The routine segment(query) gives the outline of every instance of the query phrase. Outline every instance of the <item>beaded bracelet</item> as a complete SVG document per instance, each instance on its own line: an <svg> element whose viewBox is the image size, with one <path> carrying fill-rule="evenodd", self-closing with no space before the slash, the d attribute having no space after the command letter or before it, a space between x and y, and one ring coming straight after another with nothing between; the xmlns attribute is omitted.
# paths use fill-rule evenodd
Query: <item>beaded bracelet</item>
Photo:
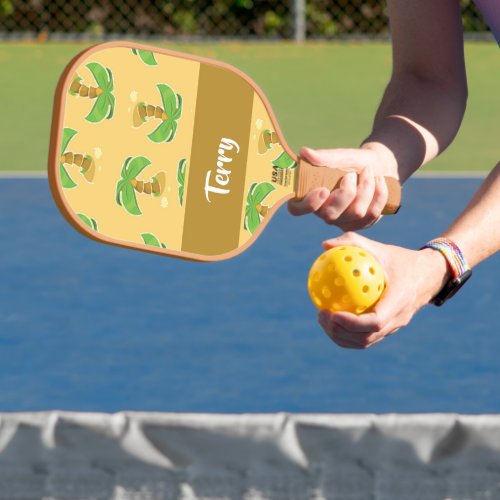
<svg viewBox="0 0 500 500"><path fill-rule="evenodd" d="M431 302L436 305L440 306L448 299L452 297L463 285L470 277L472 273L471 269L459 247L451 240L447 238L436 238L425 244L421 249L428 248L438 251L444 256L452 273L453 277L433 299Z"/></svg>

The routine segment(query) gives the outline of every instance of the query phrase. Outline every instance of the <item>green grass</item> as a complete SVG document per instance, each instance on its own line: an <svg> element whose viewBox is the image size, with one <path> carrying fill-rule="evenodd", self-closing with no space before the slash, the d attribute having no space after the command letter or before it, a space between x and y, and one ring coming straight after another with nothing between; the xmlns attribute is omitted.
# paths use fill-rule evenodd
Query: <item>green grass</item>
<svg viewBox="0 0 500 500"><path fill-rule="evenodd" d="M378 43L310 43L303 45L288 43L239 43L167 45L174 49L220 59L236 66L251 76L264 91L271 103L288 143L296 151L303 145L314 147L355 147L370 131L372 119L391 70L390 44ZM46 169L53 96L58 78L67 62L87 44L23 44L5 43L0 45L0 87L2 91L2 118L0 124L2 160L0 170L38 171ZM497 86L500 79L500 64L498 60L498 47L493 43L467 43L466 52L469 81L469 100L467 112L460 132L452 146L425 169L438 170L488 170L499 160L497 139L500 128L500 108Z"/></svg>

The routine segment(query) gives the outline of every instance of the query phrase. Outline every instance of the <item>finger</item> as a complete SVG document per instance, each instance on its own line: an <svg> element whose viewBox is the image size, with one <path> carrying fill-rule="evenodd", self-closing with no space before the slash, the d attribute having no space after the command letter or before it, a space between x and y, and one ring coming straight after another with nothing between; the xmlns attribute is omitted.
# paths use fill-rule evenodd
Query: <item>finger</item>
<svg viewBox="0 0 500 500"><path fill-rule="evenodd" d="M306 195L306 197L301 200L290 200L288 203L288 209L290 213L295 216L305 215L310 213L315 212L323 205L330 195L330 191L326 188L319 188L312 191Z"/></svg>
<svg viewBox="0 0 500 500"><path fill-rule="evenodd" d="M366 348L366 339L361 335L347 331L335 322L335 317L337 315L325 310L319 313L318 317L318 321L323 328L326 334L336 343L342 347L361 349Z"/></svg>
<svg viewBox="0 0 500 500"><path fill-rule="evenodd" d="M398 329L393 330L391 333L375 332L356 332L348 331L337 323L335 322L335 315L331 323L331 332L334 337L344 342L354 345L359 349L366 349L378 343L383 340L385 336L390 335Z"/></svg>
<svg viewBox="0 0 500 500"><path fill-rule="evenodd" d="M374 224L379 216L379 213L375 216L369 214L369 210L372 205L375 194L376 186L376 179L370 166L360 171L358 180L356 196L350 205L344 210L342 214L337 217L335 224L345 231L362 229L370 226Z"/></svg>
<svg viewBox="0 0 500 500"><path fill-rule="evenodd" d="M368 167L360 171L358 180L356 196L351 204L344 212L342 217L347 223L354 220L362 220L366 215L374 197L375 189L375 179L371 167Z"/></svg>
<svg viewBox="0 0 500 500"><path fill-rule="evenodd" d="M388 199L388 190L386 182L383 176L376 176L375 179L374 191L372 201L367 211L366 218L372 220L374 224L381 218L383 209L384 209Z"/></svg>
<svg viewBox="0 0 500 500"><path fill-rule="evenodd" d="M357 315L347 312L339 312L335 314L335 319L334 321L338 328L351 333L361 335L369 335L379 333L383 330L385 323L383 319L377 313L373 312Z"/></svg>
<svg viewBox="0 0 500 500"><path fill-rule="evenodd" d="M330 224L334 224L344 211L346 210L356 197L357 189L357 174L353 172L348 172L342 179L340 183L339 188L335 189L317 212L317 215Z"/></svg>
<svg viewBox="0 0 500 500"><path fill-rule="evenodd" d="M345 341L331 336L329 334L329 338L336 344L341 347L348 349L353 349L360 350L364 348L354 343Z"/></svg>
<svg viewBox="0 0 500 500"><path fill-rule="evenodd" d="M355 340L345 336L341 335L337 332L327 328L323 328L326 334L332 341L341 347L345 348L354 349L363 349L359 342Z"/></svg>

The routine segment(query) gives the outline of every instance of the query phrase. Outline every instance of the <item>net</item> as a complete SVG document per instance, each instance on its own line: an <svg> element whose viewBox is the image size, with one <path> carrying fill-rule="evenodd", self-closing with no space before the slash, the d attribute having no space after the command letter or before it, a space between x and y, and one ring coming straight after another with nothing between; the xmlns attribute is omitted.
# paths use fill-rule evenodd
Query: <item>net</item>
<svg viewBox="0 0 500 500"><path fill-rule="evenodd" d="M231 499L397 500L477 500L500 499L500 415L473 416L449 414L400 415L340 414L265 414L261 415L136 413L99 414L85 413L41 412L43 413L0 414L0 500L101 500Z"/></svg>

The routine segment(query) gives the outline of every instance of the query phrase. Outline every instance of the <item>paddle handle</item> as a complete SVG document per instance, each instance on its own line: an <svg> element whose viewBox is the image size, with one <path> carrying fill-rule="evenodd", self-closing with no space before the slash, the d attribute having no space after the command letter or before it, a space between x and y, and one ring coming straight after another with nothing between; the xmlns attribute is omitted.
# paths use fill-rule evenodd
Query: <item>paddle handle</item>
<svg viewBox="0 0 500 500"><path fill-rule="evenodd" d="M349 171L335 168L320 166L314 166L307 162L303 158L299 157L299 162L295 190L296 199L303 199L307 194L313 190L321 187L325 187L332 191L339 186L341 179ZM382 213L386 215L398 213L401 203L401 186L398 180L392 177L384 177L388 190L388 199Z"/></svg>

